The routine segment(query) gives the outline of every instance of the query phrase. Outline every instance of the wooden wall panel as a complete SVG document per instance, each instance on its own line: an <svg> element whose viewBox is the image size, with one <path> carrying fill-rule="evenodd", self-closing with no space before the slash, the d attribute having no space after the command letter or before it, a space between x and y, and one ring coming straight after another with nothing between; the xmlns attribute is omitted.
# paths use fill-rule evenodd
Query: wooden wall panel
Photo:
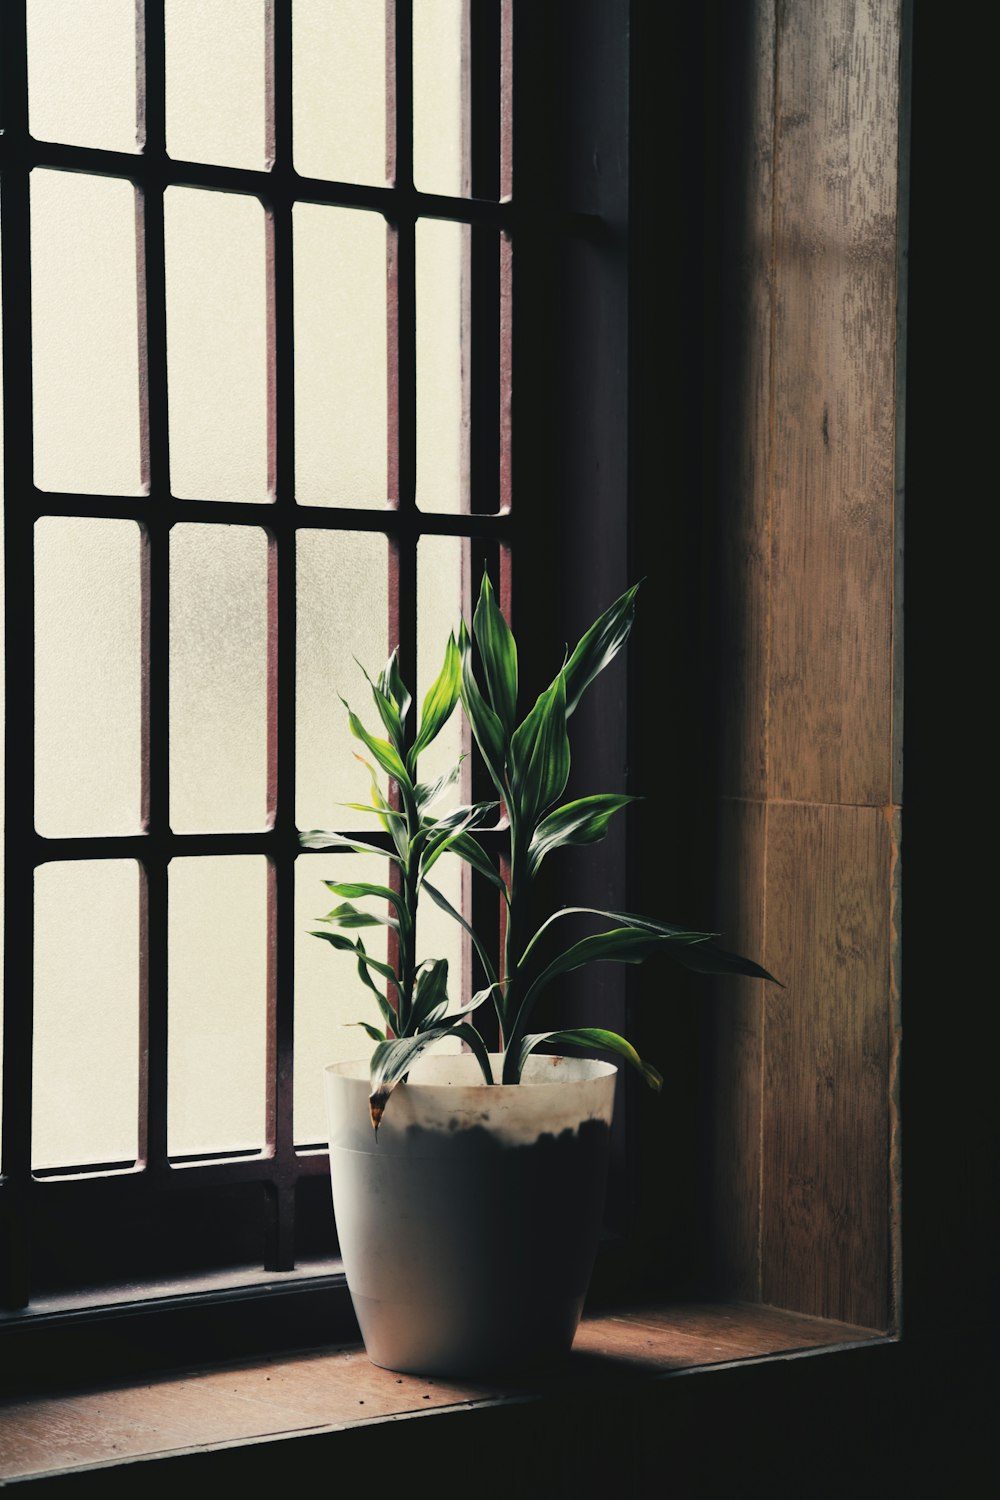
<svg viewBox="0 0 1000 1500"><path fill-rule="evenodd" d="M804 801L886 804L890 797L895 388L899 15L895 0L788 0L781 8L778 39L772 366L772 546L769 738L771 795Z"/></svg>
<svg viewBox="0 0 1000 1500"><path fill-rule="evenodd" d="M768 921L766 964L787 986L782 991L768 986L764 1012L762 1273L764 1301L825 1317L843 1317L872 1328L885 1328L889 1317L889 1179L890 947L892 851L891 825L880 809L772 804L768 811L767 889Z"/></svg>
<svg viewBox="0 0 1000 1500"><path fill-rule="evenodd" d="M721 485L724 517L718 540L722 574L720 619L721 790L725 796L760 797L766 793L766 740L770 527L768 487L771 296L772 153L774 101L775 0L750 0L742 18L747 34L723 85L738 123L732 151L723 166L724 217L728 242L736 249L735 262L723 282L725 351L720 370Z"/></svg>
<svg viewBox="0 0 1000 1500"><path fill-rule="evenodd" d="M721 701L717 862L719 922L734 945L762 960L787 988L746 985L734 1006L717 987L708 1060L715 1128L710 1209L718 1290L884 1329L896 1318L898 1265L899 887L898 671L897 516L897 282L899 274L900 0L754 0L724 32L723 254L719 422L718 667Z"/></svg>

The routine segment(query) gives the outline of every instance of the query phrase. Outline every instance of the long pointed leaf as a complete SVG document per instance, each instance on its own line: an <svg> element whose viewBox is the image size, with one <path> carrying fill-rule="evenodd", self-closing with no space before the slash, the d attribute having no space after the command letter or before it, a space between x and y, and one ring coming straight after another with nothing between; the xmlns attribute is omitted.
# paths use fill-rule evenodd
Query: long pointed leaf
<svg viewBox="0 0 1000 1500"><path fill-rule="evenodd" d="M512 803L510 810L512 818L525 833L534 826L537 817L563 794L570 770L570 748L566 725L566 689L564 675L560 672L549 687L539 695L534 706L513 736L510 750Z"/></svg>
<svg viewBox="0 0 1000 1500"><path fill-rule="evenodd" d="M299 843L303 848L312 849L340 848L349 849L358 853L371 853L390 860L397 864L401 863L398 855L382 847L331 831L312 830L299 833Z"/></svg>
<svg viewBox="0 0 1000 1500"><path fill-rule="evenodd" d="M352 733L365 744L381 767L386 771L404 787L412 792L412 784L408 773L398 753L392 744L369 733L345 700L341 699L348 714L349 725Z"/></svg>
<svg viewBox="0 0 1000 1500"><path fill-rule="evenodd" d="M436 887L424 878L422 887L440 909L446 912L468 932L475 946L484 970L491 986L497 986L497 975L488 955L484 948L478 935L473 927Z"/></svg>
<svg viewBox="0 0 1000 1500"><path fill-rule="evenodd" d="M406 1029L406 1035L417 1033L430 1015L441 1008L443 1014L447 1010L448 1002L447 988L448 978L448 959L432 959L424 962L420 967L417 974L410 1017Z"/></svg>
<svg viewBox="0 0 1000 1500"><path fill-rule="evenodd" d="M412 699L401 677L398 660L398 648L394 648L378 679L379 689L393 700L401 720L405 721Z"/></svg>
<svg viewBox="0 0 1000 1500"><path fill-rule="evenodd" d="M516 723L516 711L518 680L517 651L513 636L496 602L488 574L484 572L480 594L473 620L473 630L483 669L488 697L494 711L500 720L508 738L513 734Z"/></svg>
<svg viewBox="0 0 1000 1500"><path fill-rule="evenodd" d="M631 796L618 794L597 794L573 801L555 809L540 821L532 837L528 852L528 870L532 875L548 853L563 846L595 843L605 838L610 820L614 813L637 799Z"/></svg>
<svg viewBox="0 0 1000 1500"><path fill-rule="evenodd" d="M431 783L420 783L415 786L415 800L418 811L423 814L433 806L445 791L459 779L465 758L463 754L451 768Z"/></svg>
<svg viewBox="0 0 1000 1500"><path fill-rule="evenodd" d="M624 592L594 623L580 640L565 666L566 688L566 717L572 716L585 689L618 652L627 639L634 620L635 600L639 583Z"/></svg>
<svg viewBox="0 0 1000 1500"><path fill-rule="evenodd" d="M654 1067L644 1062L630 1042L619 1034L600 1028L587 1028L561 1030L526 1036L521 1043L518 1070L519 1078L527 1056L539 1046L546 1043L562 1046L566 1045L593 1050L605 1050L622 1057L639 1072L647 1083L657 1091L662 1087L663 1077Z"/></svg>
<svg viewBox="0 0 1000 1500"><path fill-rule="evenodd" d="M455 1025L441 1023L412 1036L386 1041L378 1046L372 1056L370 1081L371 1089L369 1103L372 1122L376 1136L389 1096L424 1050L447 1035L453 1035L468 1043L478 1060L486 1082L492 1084L492 1076L488 1054L483 1040L475 1028L465 1022Z"/></svg>
<svg viewBox="0 0 1000 1500"><path fill-rule="evenodd" d="M460 629L459 644L462 660L462 676L461 699L465 712L490 775L501 795L505 794L504 773L507 739L502 722L482 696L473 672L471 646L467 630L463 619Z"/></svg>
<svg viewBox="0 0 1000 1500"><path fill-rule="evenodd" d="M452 839L449 846L449 851L466 861L475 870L490 880L507 899L508 893L500 873L494 866L486 853L471 834L463 832Z"/></svg>
<svg viewBox="0 0 1000 1500"><path fill-rule="evenodd" d="M422 752L435 738L451 715L459 698L461 683L461 657L454 636L450 634L446 645L444 660L437 678L428 692L422 706L419 732L408 757L408 765L415 774L417 759Z"/></svg>
<svg viewBox="0 0 1000 1500"><path fill-rule="evenodd" d="M401 913L404 907L402 895L389 887L369 882L357 882L324 880L323 884L335 895L350 900L366 897L380 898L389 901Z"/></svg>
<svg viewBox="0 0 1000 1500"><path fill-rule="evenodd" d="M378 1044L384 1042L386 1039L385 1033L364 1020L351 1023L342 1023L346 1026L351 1027L359 1027L365 1030L372 1041Z"/></svg>
<svg viewBox="0 0 1000 1500"><path fill-rule="evenodd" d="M382 916L361 910L349 902L343 902L319 920L347 929L380 926L388 926L398 931L400 925L396 917Z"/></svg>
<svg viewBox="0 0 1000 1500"><path fill-rule="evenodd" d="M549 916L540 926L527 945L519 961L519 966L523 967L531 953L547 929L562 918L573 915L590 915L647 933L659 935L680 944L697 944L709 942L719 934L694 930L645 918L635 914L618 910L575 906L560 908Z"/></svg>
<svg viewBox="0 0 1000 1500"><path fill-rule="evenodd" d="M391 966L384 962L376 959L366 952L360 940L354 942L336 932L313 931L309 934L325 940L338 951L352 951L359 955L360 961L399 988L399 980Z"/></svg>

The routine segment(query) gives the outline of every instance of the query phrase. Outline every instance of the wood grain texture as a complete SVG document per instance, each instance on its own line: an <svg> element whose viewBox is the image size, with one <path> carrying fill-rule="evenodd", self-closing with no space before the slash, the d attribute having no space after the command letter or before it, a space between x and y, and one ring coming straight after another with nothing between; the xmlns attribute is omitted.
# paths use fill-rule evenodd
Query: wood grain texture
<svg viewBox="0 0 1000 1500"><path fill-rule="evenodd" d="M771 500L772 514L769 745L771 795L793 800L884 805L891 796L892 610L896 406L895 371L899 26L898 5L880 0L788 0L780 9L778 36L772 366Z"/></svg>
<svg viewBox="0 0 1000 1500"><path fill-rule="evenodd" d="M724 519L717 538L721 585L719 620L720 790L726 796L763 796L766 791L766 739L770 546L769 486L772 293L771 289L775 36L775 0L751 0L732 21L747 33L729 58L725 86L731 117L723 187L724 233L731 252L723 279L723 355L719 374L721 453L720 488Z"/></svg>
<svg viewBox="0 0 1000 1500"><path fill-rule="evenodd" d="M881 809L773 804L768 813L768 908L766 965L786 982L782 991L769 986L765 997L762 1226L763 1294L765 1302L883 1329L889 1323L889 1069L892 1022L890 961L892 830Z"/></svg>
<svg viewBox="0 0 1000 1500"><path fill-rule="evenodd" d="M103 1390L0 1403L0 1485L30 1476L77 1470L89 1465L118 1465L129 1459L223 1446L265 1438L346 1429L439 1410L578 1393L611 1391L675 1371L771 1354L853 1342L870 1337L868 1330L801 1318L772 1309L697 1304L687 1306L639 1305L624 1312L584 1318L567 1364L546 1377L504 1382L452 1382L397 1375L372 1365L358 1344L239 1364L211 1371L192 1371ZM136 1470L136 1491L143 1485Z"/></svg>

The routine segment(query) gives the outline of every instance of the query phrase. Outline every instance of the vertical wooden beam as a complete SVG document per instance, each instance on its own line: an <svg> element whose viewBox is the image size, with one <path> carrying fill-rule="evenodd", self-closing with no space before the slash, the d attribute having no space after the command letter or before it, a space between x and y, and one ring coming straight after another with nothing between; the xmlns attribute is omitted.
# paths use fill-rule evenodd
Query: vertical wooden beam
<svg viewBox="0 0 1000 1500"><path fill-rule="evenodd" d="M758 956L786 987L745 987L733 1004L729 986L717 986L710 1058L714 1117L713 1244L718 1281L729 1291L819 1315L885 1328L894 1316L891 1249L897 1181L899 782L894 776L898 711L897 483L902 2L879 0L758 0L729 47L737 74L726 94L724 227L731 236L724 281L718 586L719 737L718 912L729 945Z"/></svg>

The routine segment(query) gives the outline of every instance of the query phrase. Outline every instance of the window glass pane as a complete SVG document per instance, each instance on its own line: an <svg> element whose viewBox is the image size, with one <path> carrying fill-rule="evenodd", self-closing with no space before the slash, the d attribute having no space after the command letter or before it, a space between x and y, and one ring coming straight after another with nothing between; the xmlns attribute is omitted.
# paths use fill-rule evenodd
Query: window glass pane
<svg viewBox="0 0 1000 1500"><path fill-rule="evenodd" d="M135 860L53 862L37 867L35 881L32 1161L33 1169L134 1162L138 1147L140 1029L139 984L140 971L139 924L140 868Z"/></svg>
<svg viewBox="0 0 1000 1500"><path fill-rule="evenodd" d="M388 658L388 553L385 535L304 530L297 532L298 613L296 670L297 824L302 830L343 827L378 828L374 817L348 811L337 804L350 801L367 802L371 793L368 773L354 756L365 749L350 733L346 712L337 694L342 694L366 725L373 725L374 703L357 661L374 677Z"/></svg>
<svg viewBox="0 0 1000 1500"><path fill-rule="evenodd" d="M268 125L269 103L265 94L266 70L265 51L270 41L266 0L166 0L164 13L166 61L166 123L167 149L172 158L259 169L269 165L274 151L267 138L273 134Z"/></svg>
<svg viewBox="0 0 1000 1500"><path fill-rule="evenodd" d="M383 508L387 501L387 315L386 224L381 215L299 202L294 209L296 499L307 504Z"/></svg>
<svg viewBox="0 0 1000 1500"><path fill-rule="evenodd" d="M134 0L27 0L29 129L36 139L121 151L137 152L141 143L137 117L136 58L136 21L138 8Z"/></svg>
<svg viewBox="0 0 1000 1500"><path fill-rule="evenodd" d="M170 587L170 826L181 832L255 830L267 822L267 649L268 541L262 528L181 524L171 530Z"/></svg>
<svg viewBox="0 0 1000 1500"><path fill-rule="evenodd" d="M143 824L141 533L135 522L106 519L42 517L35 526L35 681L36 685L35 820L37 831L50 838L139 833Z"/></svg>
<svg viewBox="0 0 1000 1500"><path fill-rule="evenodd" d="M471 625L469 609L469 541L461 538L423 537L418 544L418 691L415 698L419 705L440 671L449 632L456 631L462 610ZM449 965L449 998L454 1004L469 996L471 942L459 925L431 901L426 899L420 904L417 928L417 957L447 958ZM419 775L421 782L430 783L453 767L462 755L469 757L472 739L459 705L443 729L420 758ZM432 882L469 920L471 891L467 864L447 853L435 864ZM451 807L471 801L471 779L466 758L460 776L431 811L441 814Z"/></svg>
<svg viewBox="0 0 1000 1500"><path fill-rule="evenodd" d="M413 0L413 166L415 186L422 191L458 196L469 194L469 161L468 0Z"/></svg>
<svg viewBox="0 0 1000 1500"><path fill-rule="evenodd" d="M33 410L35 483L49 491L140 495L145 492L139 396L139 346L137 316L136 195L131 183L121 179L38 169L31 176Z"/></svg>
<svg viewBox="0 0 1000 1500"><path fill-rule="evenodd" d="M180 498L263 501L270 498L267 405L268 364L265 214L259 199L244 195L170 186L165 195L165 221L171 489Z"/></svg>
<svg viewBox="0 0 1000 1500"><path fill-rule="evenodd" d="M267 1029L267 860L254 856L175 858L169 866L168 1148L172 1157L218 1152L259 1150L264 1145Z"/></svg>
<svg viewBox="0 0 1000 1500"><path fill-rule="evenodd" d="M371 0L293 0L293 114L295 170L305 176L380 186L386 182L386 54L385 5Z"/></svg>
<svg viewBox="0 0 1000 1500"><path fill-rule="evenodd" d="M462 513L469 511L469 394L468 361L470 227L446 221L419 220L416 227L417 458L417 505L423 510Z"/></svg>
<svg viewBox="0 0 1000 1500"><path fill-rule="evenodd" d="M369 1056L373 1045L364 1030L352 1023L365 1021L382 1029L383 1024L374 995L359 978L356 958L309 934L322 928L318 920L341 901L323 885L323 880L364 881L384 885L389 881L389 861L373 855L301 855L296 863L294 1139L302 1146L326 1141L323 1093L323 1068L331 1063ZM386 928L369 928L361 934L371 956L384 962L387 955ZM385 915L388 902L360 897L354 904L377 915Z"/></svg>

